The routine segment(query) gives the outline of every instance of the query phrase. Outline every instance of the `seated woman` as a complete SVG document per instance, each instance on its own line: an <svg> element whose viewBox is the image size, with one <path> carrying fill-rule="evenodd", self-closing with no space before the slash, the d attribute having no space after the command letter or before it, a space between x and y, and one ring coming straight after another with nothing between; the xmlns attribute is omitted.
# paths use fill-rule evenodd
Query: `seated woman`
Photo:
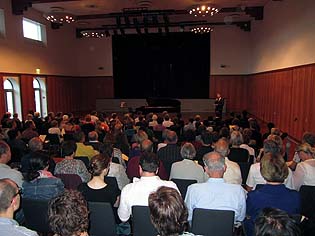
<svg viewBox="0 0 315 236"><path fill-rule="evenodd" d="M242 134L238 131L232 131L230 139L230 142L231 146L230 151L228 155L228 159L231 161L238 162L248 162L249 160L249 154L248 150L245 149L240 147L241 144L243 144L243 138Z"/></svg>
<svg viewBox="0 0 315 236"><path fill-rule="evenodd" d="M30 170L26 173L25 178L23 185L23 198L32 199L50 199L58 195L64 191L64 185L62 181L58 178L54 177L51 172L48 171L49 164L49 159L48 155L40 151L32 153L30 157Z"/></svg>
<svg viewBox="0 0 315 236"><path fill-rule="evenodd" d="M49 204L48 211L48 219L50 227L53 232L57 236L88 236L89 216L88 208L87 203L82 194L76 191L72 191L66 190L63 194L51 200Z"/></svg>
<svg viewBox="0 0 315 236"><path fill-rule="evenodd" d="M303 144L302 144L297 147L295 156L293 159L292 163L289 167L293 169L293 185L296 190L299 190L302 185L308 185L315 186L315 149L310 146L309 144L305 143Z"/></svg>
<svg viewBox="0 0 315 236"><path fill-rule="evenodd" d="M109 171L110 158L105 152L104 154L100 154L93 157L90 162L90 173L92 174L92 178L89 182L81 184L78 189L83 195L87 201L98 202L109 202L114 207L118 207L119 201L120 191L117 185L109 184L111 183L106 183L104 179L107 175Z"/></svg>
<svg viewBox="0 0 315 236"><path fill-rule="evenodd" d="M155 228L158 232L160 236L177 236L192 235L194 234L183 232L187 229L188 223L188 212L184 202L177 190L168 187L162 186L157 191L150 194L149 197L149 205L151 221Z"/></svg>
<svg viewBox="0 0 315 236"><path fill-rule="evenodd" d="M88 182L90 179L90 175L86 167L82 161L80 160L74 159L74 157L77 147L75 142L73 141L64 141L61 146L62 155L60 156L65 157L63 161L57 163L54 172L55 176L57 174L75 174L81 177L82 182Z"/></svg>
<svg viewBox="0 0 315 236"><path fill-rule="evenodd" d="M255 190L248 193L246 214L245 225L247 236L253 236L254 222L258 215L261 210L267 207L271 207L280 209L285 211L289 214L300 214L300 196L297 191L286 188L283 182L287 177L289 172L288 167L281 154L271 153L266 153L263 157L261 161L260 171L262 176L266 180L267 184L260 188Z"/></svg>

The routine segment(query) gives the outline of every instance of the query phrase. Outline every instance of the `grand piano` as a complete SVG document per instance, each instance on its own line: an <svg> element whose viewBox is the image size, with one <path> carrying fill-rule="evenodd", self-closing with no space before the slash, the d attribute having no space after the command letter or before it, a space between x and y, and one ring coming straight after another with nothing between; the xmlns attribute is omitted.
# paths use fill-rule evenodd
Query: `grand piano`
<svg viewBox="0 0 315 236"><path fill-rule="evenodd" d="M147 104L146 106L142 106L138 108L136 108L136 112L140 111L144 114L147 114L151 112L156 113L160 113L164 111L166 111L170 113L180 113L181 111L181 103L179 100L172 98L165 98L155 97L151 97L146 99Z"/></svg>

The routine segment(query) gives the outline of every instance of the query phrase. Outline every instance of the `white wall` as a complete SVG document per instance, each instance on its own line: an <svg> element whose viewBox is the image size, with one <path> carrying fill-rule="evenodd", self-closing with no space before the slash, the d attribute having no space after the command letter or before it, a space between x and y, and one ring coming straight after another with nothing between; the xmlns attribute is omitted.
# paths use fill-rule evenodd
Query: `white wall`
<svg viewBox="0 0 315 236"><path fill-rule="evenodd" d="M5 9L5 15L6 37L0 39L0 72L25 73L35 74L36 68L40 68L42 74L65 75L73 75L76 70L75 49L72 45L75 39L75 30L67 25L58 30L52 30L49 24L40 13L32 9L30 9L21 16L12 15L10 0L0 0L0 8ZM23 38L22 20L22 16L36 21L46 25L47 39L47 46Z"/></svg>
<svg viewBox="0 0 315 236"><path fill-rule="evenodd" d="M210 61L211 67L211 74L215 75L224 74L226 75L231 74L235 75L242 74L249 74L249 69L248 62L250 59L250 42L249 37L250 33L246 32L235 26L230 25L215 27L213 32L211 34L211 57ZM221 65L225 65L225 68L221 68Z"/></svg>
<svg viewBox="0 0 315 236"><path fill-rule="evenodd" d="M286 0L281 2L271 1L265 6L265 13L263 21L255 21L252 27L251 38L252 49L250 73L253 73L291 67L301 65L315 63L315 0Z"/></svg>

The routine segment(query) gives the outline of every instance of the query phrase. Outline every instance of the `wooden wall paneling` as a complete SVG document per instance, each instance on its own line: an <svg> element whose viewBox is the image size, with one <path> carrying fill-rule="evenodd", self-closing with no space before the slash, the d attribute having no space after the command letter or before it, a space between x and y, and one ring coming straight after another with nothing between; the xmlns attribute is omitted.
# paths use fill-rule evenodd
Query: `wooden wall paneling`
<svg viewBox="0 0 315 236"><path fill-rule="evenodd" d="M21 99L22 113L23 119L25 119L30 110L35 111L35 95L33 87L33 75L21 75L20 80Z"/></svg>
<svg viewBox="0 0 315 236"><path fill-rule="evenodd" d="M215 75L210 77L210 98L212 98L216 97L216 92L220 92L223 97L226 98L226 103L228 113L229 112L234 111L239 112L245 109L247 109L247 83L246 76L242 76L238 75L239 76L231 75Z"/></svg>

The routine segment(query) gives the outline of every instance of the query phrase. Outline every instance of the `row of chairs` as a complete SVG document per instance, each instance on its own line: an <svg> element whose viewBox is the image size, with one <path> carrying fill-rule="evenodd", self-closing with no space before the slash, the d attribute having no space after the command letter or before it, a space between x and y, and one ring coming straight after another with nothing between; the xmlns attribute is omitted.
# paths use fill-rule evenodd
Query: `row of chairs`
<svg viewBox="0 0 315 236"><path fill-rule="evenodd" d="M198 208L194 210L191 230L194 234L201 235L231 236L233 235L234 221L234 212L225 210L216 210L198 209ZM88 205L90 213L90 219L89 236L116 236L116 224L114 214L110 203L100 202L88 202ZM23 209L26 221L26 227L36 231L40 232L44 235L48 235L51 231L49 227L47 212L48 210L48 201L39 200L23 199L22 204ZM132 220L133 236L155 236L158 234L150 220L149 208L146 206L132 206Z"/></svg>

